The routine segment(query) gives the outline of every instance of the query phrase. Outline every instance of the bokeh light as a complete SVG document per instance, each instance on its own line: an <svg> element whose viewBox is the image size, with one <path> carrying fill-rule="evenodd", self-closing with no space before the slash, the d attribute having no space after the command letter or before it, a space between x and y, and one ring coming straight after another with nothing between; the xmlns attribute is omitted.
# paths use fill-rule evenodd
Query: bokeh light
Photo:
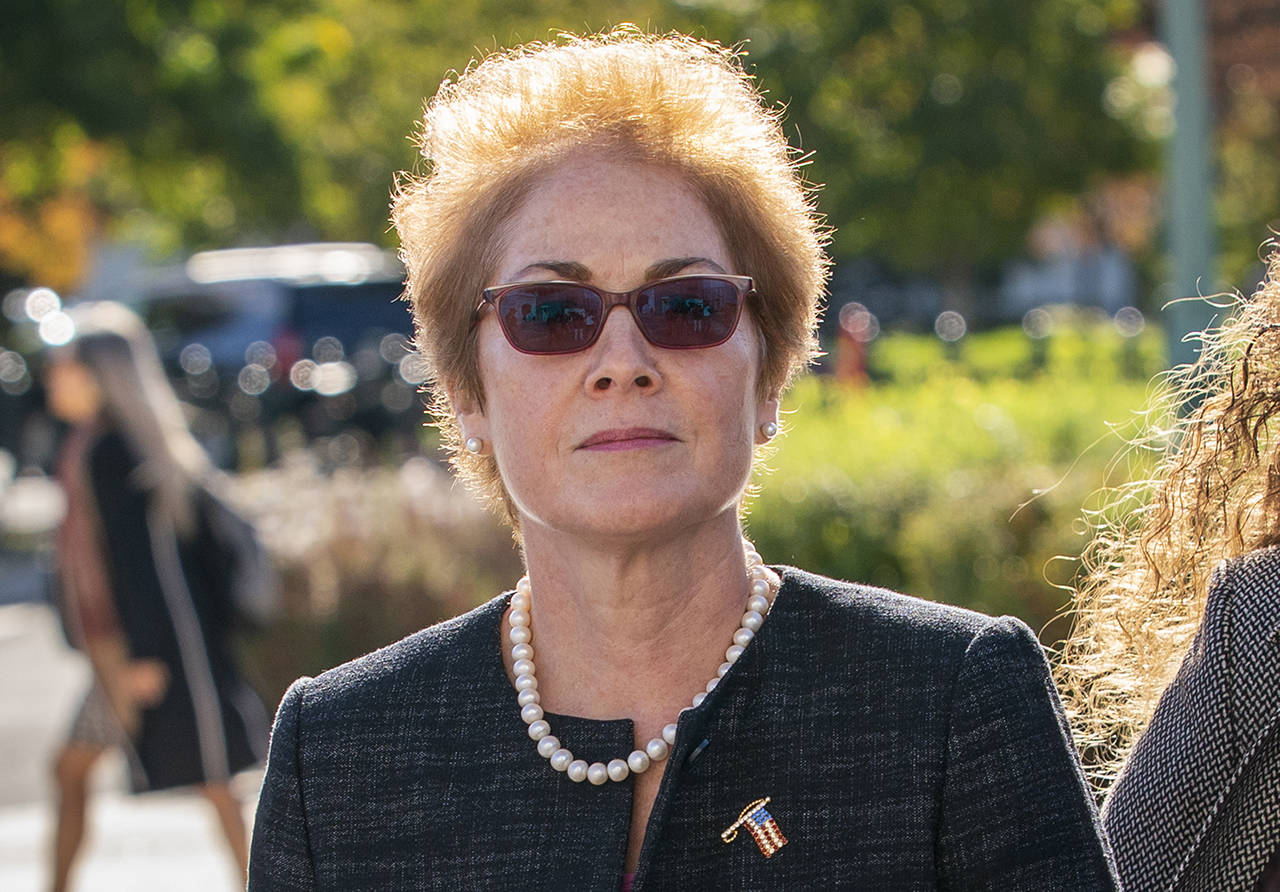
<svg viewBox="0 0 1280 892"><path fill-rule="evenodd" d="M966 319L958 312L951 310L946 310L939 314L935 320L934 329L939 338L947 342L956 342L965 336L967 329Z"/></svg>
<svg viewBox="0 0 1280 892"><path fill-rule="evenodd" d="M212 368L213 361L211 351L202 344L192 343L183 348L179 356L179 364L185 373L192 376L200 376Z"/></svg>
<svg viewBox="0 0 1280 892"><path fill-rule="evenodd" d="M70 342L75 335L75 324L71 317L60 310L55 310L45 314L39 319L38 332L40 338L47 346L61 346Z"/></svg>

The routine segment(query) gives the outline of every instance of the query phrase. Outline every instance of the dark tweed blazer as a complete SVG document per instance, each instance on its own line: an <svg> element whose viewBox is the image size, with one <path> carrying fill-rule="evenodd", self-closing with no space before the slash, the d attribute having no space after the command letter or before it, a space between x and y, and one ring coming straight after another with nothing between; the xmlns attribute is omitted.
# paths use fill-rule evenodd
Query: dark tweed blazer
<svg viewBox="0 0 1280 892"><path fill-rule="evenodd" d="M634 889L1073 890L1113 890L1112 871L1041 648L1024 624L781 568L784 582L764 628L702 706L681 713L677 738L647 829ZM506 596L376 653L291 687L279 709L254 832L250 890L491 889L619 890L631 813L632 784L578 785L551 770L529 741L501 662L500 624ZM633 748L631 720L595 721L556 715L549 717L558 734L581 758L604 760ZM764 796L787 845L767 860L746 831L729 845L720 836L749 803Z"/></svg>
<svg viewBox="0 0 1280 892"><path fill-rule="evenodd" d="M1215 571L1202 623L1174 681L1163 695L1149 727L1138 742L1105 805L1103 815L1114 848L1118 870L1127 892L1154 890L1252 890L1280 842L1280 549L1270 548L1228 562Z"/></svg>

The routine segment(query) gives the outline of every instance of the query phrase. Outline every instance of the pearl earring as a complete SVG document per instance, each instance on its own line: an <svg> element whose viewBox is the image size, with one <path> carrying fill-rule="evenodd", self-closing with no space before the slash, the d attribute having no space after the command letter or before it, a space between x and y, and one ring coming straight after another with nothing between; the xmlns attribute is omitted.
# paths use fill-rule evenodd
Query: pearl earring
<svg viewBox="0 0 1280 892"><path fill-rule="evenodd" d="M772 421L764 422L760 427L760 432L766 440L771 439L777 435L779 428L777 423Z"/></svg>
<svg viewBox="0 0 1280 892"><path fill-rule="evenodd" d="M480 454L484 446L484 442L480 437L467 437L464 444L467 451L472 454Z"/></svg>

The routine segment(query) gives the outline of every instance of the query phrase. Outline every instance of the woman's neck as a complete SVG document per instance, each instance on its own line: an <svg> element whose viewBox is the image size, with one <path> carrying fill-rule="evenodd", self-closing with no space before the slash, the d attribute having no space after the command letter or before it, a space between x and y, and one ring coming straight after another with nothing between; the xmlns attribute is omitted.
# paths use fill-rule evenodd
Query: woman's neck
<svg viewBox="0 0 1280 892"><path fill-rule="evenodd" d="M600 547L537 530L526 530L525 551L532 587L532 630L536 647L537 674L543 706L550 711L598 719L629 717L637 722L639 734L651 736L675 716L716 671L740 621L748 593L743 543L735 514L710 524L659 540L617 547ZM510 653L503 653L510 672Z"/></svg>

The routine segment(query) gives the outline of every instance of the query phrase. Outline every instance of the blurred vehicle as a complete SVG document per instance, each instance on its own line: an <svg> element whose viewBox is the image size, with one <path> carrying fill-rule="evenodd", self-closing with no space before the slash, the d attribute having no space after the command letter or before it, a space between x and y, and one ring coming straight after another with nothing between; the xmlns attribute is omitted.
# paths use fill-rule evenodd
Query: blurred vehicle
<svg viewBox="0 0 1280 892"><path fill-rule="evenodd" d="M273 432L280 422L295 418L308 441L355 430L375 439L394 433L413 434L422 423L422 406L416 392L424 377L423 366L410 345L412 326L409 305L402 300L403 269L393 254L368 243L315 243L200 252L178 267L144 268L113 287L115 297L135 307L152 331L180 399L207 411L192 426L222 464L234 464L235 434L247 426Z"/></svg>

